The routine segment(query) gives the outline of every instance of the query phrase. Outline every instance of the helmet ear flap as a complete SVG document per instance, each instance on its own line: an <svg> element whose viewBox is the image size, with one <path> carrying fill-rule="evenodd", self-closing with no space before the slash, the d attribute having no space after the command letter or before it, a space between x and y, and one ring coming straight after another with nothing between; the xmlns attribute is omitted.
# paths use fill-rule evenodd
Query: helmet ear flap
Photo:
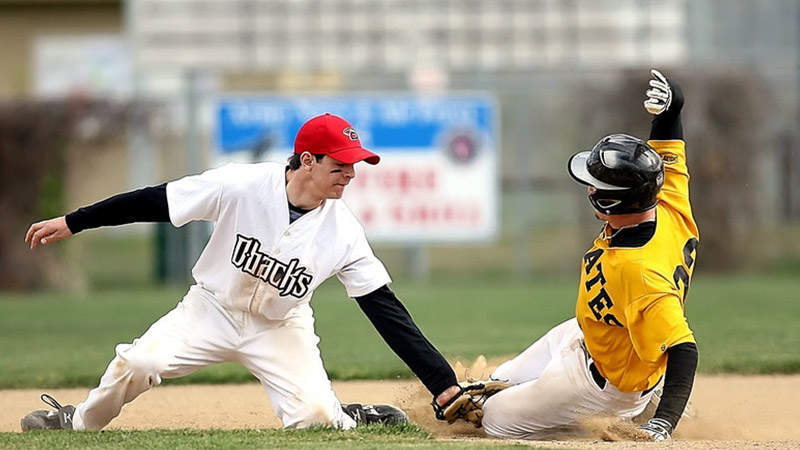
<svg viewBox="0 0 800 450"><path fill-rule="evenodd" d="M596 202L598 206L605 210L609 210L617 206L622 203L622 201L617 199L597 199Z"/></svg>
<svg viewBox="0 0 800 450"><path fill-rule="evenodd" d="M595 194L589 194L589 200L594 209L602 214L607 215L613 215L615 210L622 202L622 200L603 197L603 198Z"/></svg>

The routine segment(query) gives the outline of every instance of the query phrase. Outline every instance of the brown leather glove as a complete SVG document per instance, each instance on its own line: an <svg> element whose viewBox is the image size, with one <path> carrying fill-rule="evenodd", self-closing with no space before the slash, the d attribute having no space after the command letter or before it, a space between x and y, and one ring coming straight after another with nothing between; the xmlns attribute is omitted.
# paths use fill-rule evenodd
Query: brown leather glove
<svg viewBox="0 0 800 450"><path fill-rule="evenodd" d="M486 399L495 394L510 386L510 384L504 381L496 380L480 381L480 380L461 385L461 391L443 405L438 405L434 400L432 403L436 418L440 420L446 421L451 424L460 419L471 423L477 428L481 427L483 414L482 407Z"/></svg>

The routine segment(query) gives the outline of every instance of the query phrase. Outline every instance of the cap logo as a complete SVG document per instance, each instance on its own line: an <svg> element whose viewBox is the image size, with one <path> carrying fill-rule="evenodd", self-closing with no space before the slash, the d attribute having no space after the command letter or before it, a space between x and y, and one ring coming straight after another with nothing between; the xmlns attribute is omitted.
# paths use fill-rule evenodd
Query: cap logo
<svg viewBox="0 0 800 450"><path fill-rule="evenodd" d="M347 127L343 129L343 134L345 135L351 140L355 141L359 139L359 137L356 131L353 127Z"/></svg>

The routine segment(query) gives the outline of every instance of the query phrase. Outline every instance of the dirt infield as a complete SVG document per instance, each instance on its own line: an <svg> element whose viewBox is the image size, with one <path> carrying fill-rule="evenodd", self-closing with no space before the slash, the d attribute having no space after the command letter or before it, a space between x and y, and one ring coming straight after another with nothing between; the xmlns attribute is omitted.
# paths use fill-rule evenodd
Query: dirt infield
<svg viewBox="0 0 800 450"><path fill-rule="evenodd" d="M658 448L673 449L725 449L756 448L760 450L783 448L800 450L800 428L798 421L800 398L800 376L698 376L691 401L697 412L697 419L682 421L672 443L658 444ZM256 383L244 385L198 386L164 386L156 388L125 407L124 411L107 429L189 428L206 429L273 428L281 425L270 409L267 397ZM407 410L411 420L443 439L486 439L481 432L466 424L451 426L433 420L429 404L430 396L417 381L358 381L333 383L337 393L342 402L393 403ZM18 431L20 418L31 410L45 407L38 399L40 390L6 390L0 392L0 431ZM627 449L654 448L652 443L617 442L602 442L599 435L593 438L563 442L547 442L548 446L578 448ZM49 390L61 403L78 403L86 396L87 389Z"/></svg>

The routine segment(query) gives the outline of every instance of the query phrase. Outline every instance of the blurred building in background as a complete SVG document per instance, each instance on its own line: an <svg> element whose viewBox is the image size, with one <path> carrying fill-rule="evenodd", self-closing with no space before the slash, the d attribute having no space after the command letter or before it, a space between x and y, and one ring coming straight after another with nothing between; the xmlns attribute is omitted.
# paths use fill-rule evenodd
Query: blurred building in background
<svg viewBox="0 0 800 450"><path fill-rule="evenodd" d="M138 36L137 63L148 67L184 65L188 66L240 70L244 68L279 73L289 71L328 71L349 74L369 72L405 74L423 67L439 68L445 71L488 72L526 71L564 67L613 66L647 64L656 56L667 62L683 61L688 56L687 4L685 0L661 2L619 1L441 0L437 1L407 0L364 1L360 0L297 1L283 0L203 1L169 1L146 0L131 3L134 34Z"/></svg>
<svg viewBox="0 0 800 450"><path fill-rule="evenodd" d="M791 0L642 0L254 0L20 1L0 0L0 53L5 70L0 71L0 99L99 97L133 105L146 105L147 119L134 122L117 142L70 160L66 209L118 191L160 182L207 168L213 158L214 118L208 102L227 92L294 94L388 92L433 96L461 92L489 93L499 104L501 229L493 243L477 245L430 245L424 250L426 262L437 273L475 271L526 276L536 272L573 273L575 262L597 229L583 191L565 175L566 157L612 132L648 133L649 118L640 106L650 66L681 79L690 95L684 118L694 180L692 196L704 243L699 263L710 269L729 270L774 266L800 261L800 145L798 141L800 70L800 4ZM403 265L404 249L396 244L376 247L389 265ZM110 176L99 176L96 166L114 167ZM184 245L201 239L202 229Z"/></svg>

